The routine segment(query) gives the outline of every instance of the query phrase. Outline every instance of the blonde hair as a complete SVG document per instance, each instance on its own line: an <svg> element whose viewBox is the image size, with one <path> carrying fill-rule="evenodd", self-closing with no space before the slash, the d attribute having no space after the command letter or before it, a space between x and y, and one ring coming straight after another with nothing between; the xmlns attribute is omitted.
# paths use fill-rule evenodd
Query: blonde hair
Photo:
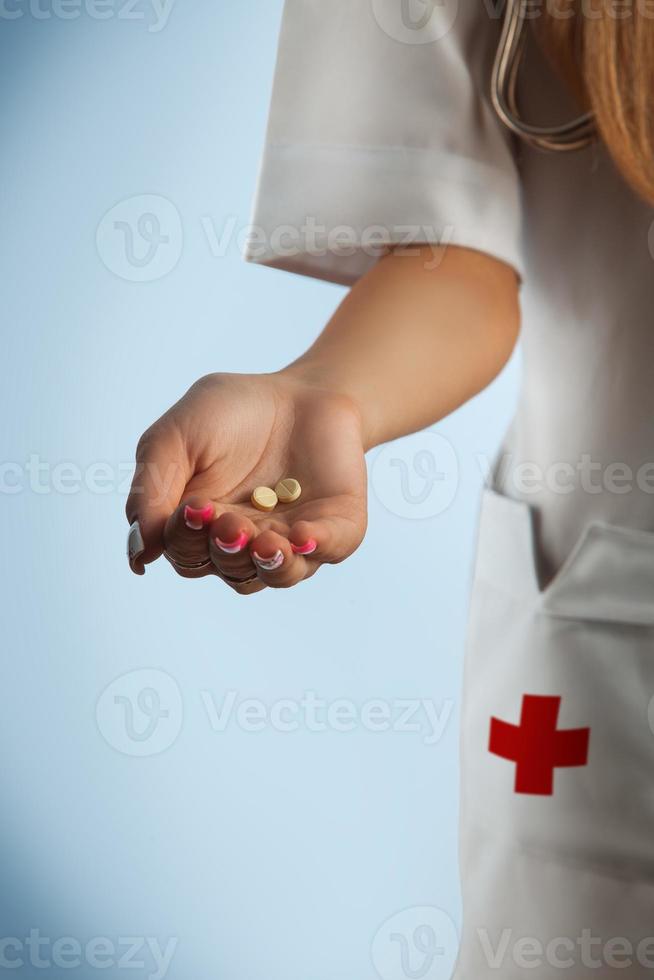
<svg viewBox="0 0 654 980"><path fill-rule="evenodd" d="M537 31L547 51L577 95L583 106L594 113L598 132L619 169L631 186L650 203L654 204L654 3L649 0L551 0L544 7L543 15L535 21Z"/></svg>

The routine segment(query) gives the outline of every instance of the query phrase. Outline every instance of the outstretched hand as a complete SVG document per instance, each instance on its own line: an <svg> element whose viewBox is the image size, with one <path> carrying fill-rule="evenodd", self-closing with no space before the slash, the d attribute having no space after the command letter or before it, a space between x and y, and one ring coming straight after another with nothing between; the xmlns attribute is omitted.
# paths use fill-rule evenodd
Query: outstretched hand
<svg viewBox="0 0 654 980"><path fill-rule="evenodd" d="M137 449L137 467L125 512L131 527L128 544L131 570L143 575L145 565L165 555L179 574L190 579L215 574L241 594L251 594L267 587L288 588L311 576L324 563L337 563L349 557L362 541L366 528L366 471L359 413L351 399L301 382L283 372L269 375L210 375L197 382L190 391L142 436ZM272 487L283 477L296 478L303 490L295 504L279 504L272 513L261 513L250 501L252 490L259 485Z"/></svg>

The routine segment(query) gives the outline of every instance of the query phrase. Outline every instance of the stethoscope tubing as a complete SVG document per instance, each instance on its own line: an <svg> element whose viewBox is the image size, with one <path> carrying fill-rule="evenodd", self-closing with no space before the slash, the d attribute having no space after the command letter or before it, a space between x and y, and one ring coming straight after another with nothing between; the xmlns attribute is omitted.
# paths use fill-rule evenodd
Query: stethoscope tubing
<svg viewBox="0 0 654 980"><path fill-rule="evenodd" d="M553 152L582 150L596 139L596 131L593 113L587 113L566 124L554 126L538 126L527 123L521 117L517 100L518 77L526 40L526 22L524 14L524 0L506 0L504 17L500 41L492 72L491 95L493 106L503 124L521 140L542 150Z"/></svg>

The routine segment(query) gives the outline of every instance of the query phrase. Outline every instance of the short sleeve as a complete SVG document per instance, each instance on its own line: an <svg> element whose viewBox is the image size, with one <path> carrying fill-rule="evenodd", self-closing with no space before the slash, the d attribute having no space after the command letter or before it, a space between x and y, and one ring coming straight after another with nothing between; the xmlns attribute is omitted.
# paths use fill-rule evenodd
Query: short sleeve
<svg viewBox="0 0 654 980"><path fill-rule="evenodd" d="M491 66L500 26L487 12L488 5L461 0L286 0L267 132L245 257L251 261L351 286L390 246L422 242L460 245L485 252L511 265L522 276L520 183L510 143L488 100Z"/></svg>

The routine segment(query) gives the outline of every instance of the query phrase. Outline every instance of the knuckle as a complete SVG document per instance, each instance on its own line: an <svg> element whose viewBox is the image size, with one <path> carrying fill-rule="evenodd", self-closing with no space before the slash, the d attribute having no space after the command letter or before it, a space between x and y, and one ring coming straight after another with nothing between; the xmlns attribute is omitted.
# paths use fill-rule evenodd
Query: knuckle
<svg viewBox="0 0 654 980"><path fill-rule="evenodd" d="M145 431L138 440L136 448L136 457L137 461L143 461L148 455L153 445L157 438L157 422L145 430Z"/></svg>
<svg viewBox="0 0 654 980"><path fill-rule="evenodd" d="M193 383L189 389L189 393L195 393L202 392L206 390L211 390L217 386L221 381L222 375L215 373L209 373L202 376Z"/></svg>

